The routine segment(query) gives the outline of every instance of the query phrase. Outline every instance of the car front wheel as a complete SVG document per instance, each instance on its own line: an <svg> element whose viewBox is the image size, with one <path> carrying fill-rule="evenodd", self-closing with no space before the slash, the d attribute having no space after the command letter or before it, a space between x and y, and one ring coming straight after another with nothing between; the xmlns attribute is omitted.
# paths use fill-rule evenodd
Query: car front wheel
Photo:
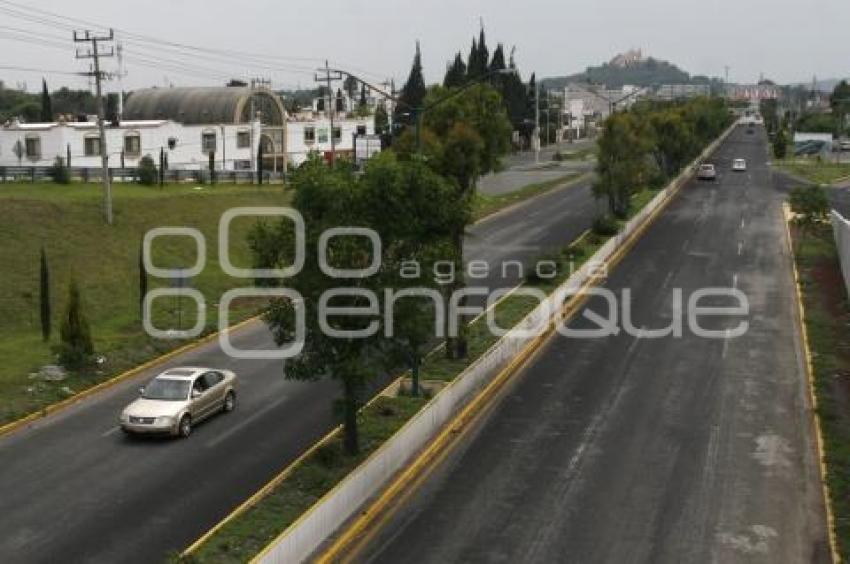
<svg viewBox="0 0 850 564"><path fill-rule="evenodd" d="M178 429L178 433L179 437L184 438L188 438L191 434L192 429L191 420L190 416L184 415L181 419L179 423Z"/></svg>
<svg viewBox="0 0 850 564"><path fill-rule="evenodd" d="M227 413L231 412L235 409L236 401L235 394L233 391L229 391L226 395L224 400L223 407L223 412Z"/></svg>

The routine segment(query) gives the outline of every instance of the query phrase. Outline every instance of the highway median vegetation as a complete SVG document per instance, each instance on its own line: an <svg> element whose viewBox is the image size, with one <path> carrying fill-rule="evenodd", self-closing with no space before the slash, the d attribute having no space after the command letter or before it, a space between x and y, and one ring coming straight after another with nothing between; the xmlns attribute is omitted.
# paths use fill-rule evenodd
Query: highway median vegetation
<svg viewBox="0 0 850 564"><path fill-rule="evenodd" d="M805 316L805 325L811 351L812 381L817 400L817 414L820 420L823 438L823 456L827 473L826 477L834 519L834 525L839 553L843 561L850 561L850 347L850 307L831 227L826 221L803 229L792 223L792 238Z"/></svg>

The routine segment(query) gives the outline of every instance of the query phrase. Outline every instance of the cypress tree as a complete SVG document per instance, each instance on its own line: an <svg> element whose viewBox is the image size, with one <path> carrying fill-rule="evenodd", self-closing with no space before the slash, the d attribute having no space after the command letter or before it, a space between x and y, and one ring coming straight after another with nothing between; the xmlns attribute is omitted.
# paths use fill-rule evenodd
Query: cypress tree
<svg viewBox="0 0 850 564"><path fill-rule="evenodd" d="M42 82L41 107L40 118L42 122L49 122L53 121L52 102L45 79L43 78Z"/></svg>
<svg viewBox="0 0 850 564"><path fill-rule="evenodd" d="M477 42L475 38L473 38L471 48L468 56L466 68L467 70L467 79L472 79L476 78L475 69L480 66L478 62L479 52Z"/></svg>
<svg viewBox="0 0 850 564"><path fill-rule="evenodd" d="M60 330L61 344L59 358L61 364L67 368L73 370L81 368L86 364L94 351L89 326L83 311L81 294L76 282L73 278L69 287L69 296L67 308Z"/></svg>
<svg viewBox="0 0 850 564"><path fill-rule="evenodd" d="M460 52L455 55L453 62L447 65L447 70L444 78L443 85L448 88L462 86L466 80L466 73L467 69Z"/></svg>
<svg viewBox="0 0 850 564"><path fill-rule="evenodd" d="M399 97L403 103L396 106L396 113L395 122L412 124L412 119L409 114L412 109L420 108L426 95L427 91L422 71L420 45L417 40L415 54L411 70L407 81L403 87ZM403 113L408 113L409 116L402 116Z"/></svg>
<svg viewBox="0 0 850 564"><path fill-rule="evenodd" d="M139 285L139 297L140 319L144 317L144 301L148 288L148 282L146 269L144 264L143 251L143 242L140 242L138 255Z"/></svg>
<svg viewBox="0 0 850 564"><path fill-rule="evenodd" d="M40 258L40 316L43 341L48 342L51 331L51 308L50 297L49 274L49 267L44 247L42 247Z"/></svg>

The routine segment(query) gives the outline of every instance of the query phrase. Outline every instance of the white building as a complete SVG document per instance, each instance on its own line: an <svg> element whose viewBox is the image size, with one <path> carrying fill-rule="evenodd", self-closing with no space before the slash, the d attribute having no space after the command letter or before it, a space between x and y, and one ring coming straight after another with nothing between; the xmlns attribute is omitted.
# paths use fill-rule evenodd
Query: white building
<svg viewBox="0 0 850 564"><path fill-rule="evenodd" d="M261 155L265 172L285 172L288 166L301 164L311 151L326 155L332 150L330 135L334 134L335 149L339 155L354 157L355 136L374 136L374 116L359 117L349 112L335 113L332 133L329 112L303 112L295 116L288 116L278 95L265 88L231 87L204 87L200 88L154 88L135 91L129 96L120 122L106 125L106 142L110 168L134 168L143 156L150 154L158 166L160 151L164 152L169 170L207 170L212 155L214 170L258 170ZM57 156L70 161L71 167L101 167L99 131L95 122L60 121L51 123L28 123L10 122L0 127L0 166L51 166Z"/></svg>
<svg viewBox="0 0 850 564"><path fill-rule="evenodd" d="M261 135L260 121L244 124L187 125L168 120L128 120L114 126L107 123L105 134L110 168L135 168L143 156L150 155L158 166L160 151L165 153L169 169L188 170L208 169L211 152L216 170L252 170L255 156L252 146ZM101 166L101 142L96 122L60 122L49 123L24 123L12 122L0 127L0 166L51 166L58 156L67 164L70 155L70 166L96 168Z"/></svg>

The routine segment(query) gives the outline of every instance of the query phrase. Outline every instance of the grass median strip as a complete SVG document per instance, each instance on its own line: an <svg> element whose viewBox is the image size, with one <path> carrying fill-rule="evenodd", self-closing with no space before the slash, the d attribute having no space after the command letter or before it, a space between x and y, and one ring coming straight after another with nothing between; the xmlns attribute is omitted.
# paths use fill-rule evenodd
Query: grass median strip
<svg viewBox="0 0 850 564"><path fill-rule="evenodd" d="M834 519L834 528L840 556L843 561L850 561L850 309L831 228L826 223L804 231L792 228L793 249L797 266L811 356L813 385L817 400L817 411L822 431L826 477Z"/></svg>
<svg viewBox="0 0 850 564"><path fill-rule="evenodd" d="M850 180L850 163L837 163L824 160L787 160L785 161L776 161L776 165L779 169L787 172L796 177L804 179L816 184L831 184L840 180L845 179Z"/></svg>

